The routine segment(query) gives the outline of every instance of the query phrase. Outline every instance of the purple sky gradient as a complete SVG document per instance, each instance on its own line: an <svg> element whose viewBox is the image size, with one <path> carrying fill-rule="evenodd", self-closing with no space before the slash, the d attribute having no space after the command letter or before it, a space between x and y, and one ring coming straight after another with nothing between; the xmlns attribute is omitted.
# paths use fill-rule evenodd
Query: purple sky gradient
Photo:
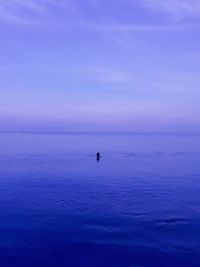
<svg viewBox="0 0 200 267"><path fill-rule="evenodd" d="M200 132L200 10L200 0L192 0L77 0L8 0L0 2L0 122L0 131L12 130L57 131L111 131L174 132Z"/></svg>

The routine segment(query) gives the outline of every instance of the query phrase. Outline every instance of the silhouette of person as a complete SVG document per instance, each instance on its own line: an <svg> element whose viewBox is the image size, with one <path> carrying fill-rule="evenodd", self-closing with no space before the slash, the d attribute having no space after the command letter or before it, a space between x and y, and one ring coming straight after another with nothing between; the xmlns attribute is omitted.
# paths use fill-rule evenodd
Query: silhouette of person
<svg viewBox="0 0 200 267"><path fill-rule="evenodd" d="M97 151L96 156L97 161L99 161L101 157L99 151L98 153Z"/></svg>

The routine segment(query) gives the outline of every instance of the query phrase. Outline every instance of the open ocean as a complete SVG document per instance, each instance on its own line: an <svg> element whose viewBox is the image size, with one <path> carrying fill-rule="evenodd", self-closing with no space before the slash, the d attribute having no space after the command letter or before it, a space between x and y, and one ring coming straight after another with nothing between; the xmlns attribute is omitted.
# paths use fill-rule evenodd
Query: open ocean
<svg viewBox="0 0 200 267"><path fill-rule="evenodd" d="M0 134L0 267L128 267L200 267L200 135L128 134L70 134L66 135L46 134ZM101 160L97 161L95 156L98 151L102 154Z"/></svg>

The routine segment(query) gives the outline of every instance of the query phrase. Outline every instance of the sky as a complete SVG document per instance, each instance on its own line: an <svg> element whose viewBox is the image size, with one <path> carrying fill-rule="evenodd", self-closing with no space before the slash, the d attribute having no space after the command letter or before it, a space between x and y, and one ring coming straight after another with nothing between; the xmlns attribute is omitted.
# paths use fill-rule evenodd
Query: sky
<svg viewBox="0 0 200 267"><path fill-rule="evenodd" d="M0 131L78 131L161 132L200 132L200 0L0 0Z"/></svg>

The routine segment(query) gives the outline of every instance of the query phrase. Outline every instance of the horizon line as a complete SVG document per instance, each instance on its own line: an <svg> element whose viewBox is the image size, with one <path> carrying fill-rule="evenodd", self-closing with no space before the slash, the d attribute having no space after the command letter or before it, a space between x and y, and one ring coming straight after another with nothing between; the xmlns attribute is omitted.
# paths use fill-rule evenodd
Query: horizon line
<svg viewBox="0 0 200 267"><path fill-rule="evenodd" d="M0 130L0 134L38 134L60 135L76 135L103 134L141 134L145 135L147 134L151 135L151 134L170 135L200 135L200 132L176 132L168 131L170 132L156 131L49 131L41 130L43 131L25 130Z"/></svg>

